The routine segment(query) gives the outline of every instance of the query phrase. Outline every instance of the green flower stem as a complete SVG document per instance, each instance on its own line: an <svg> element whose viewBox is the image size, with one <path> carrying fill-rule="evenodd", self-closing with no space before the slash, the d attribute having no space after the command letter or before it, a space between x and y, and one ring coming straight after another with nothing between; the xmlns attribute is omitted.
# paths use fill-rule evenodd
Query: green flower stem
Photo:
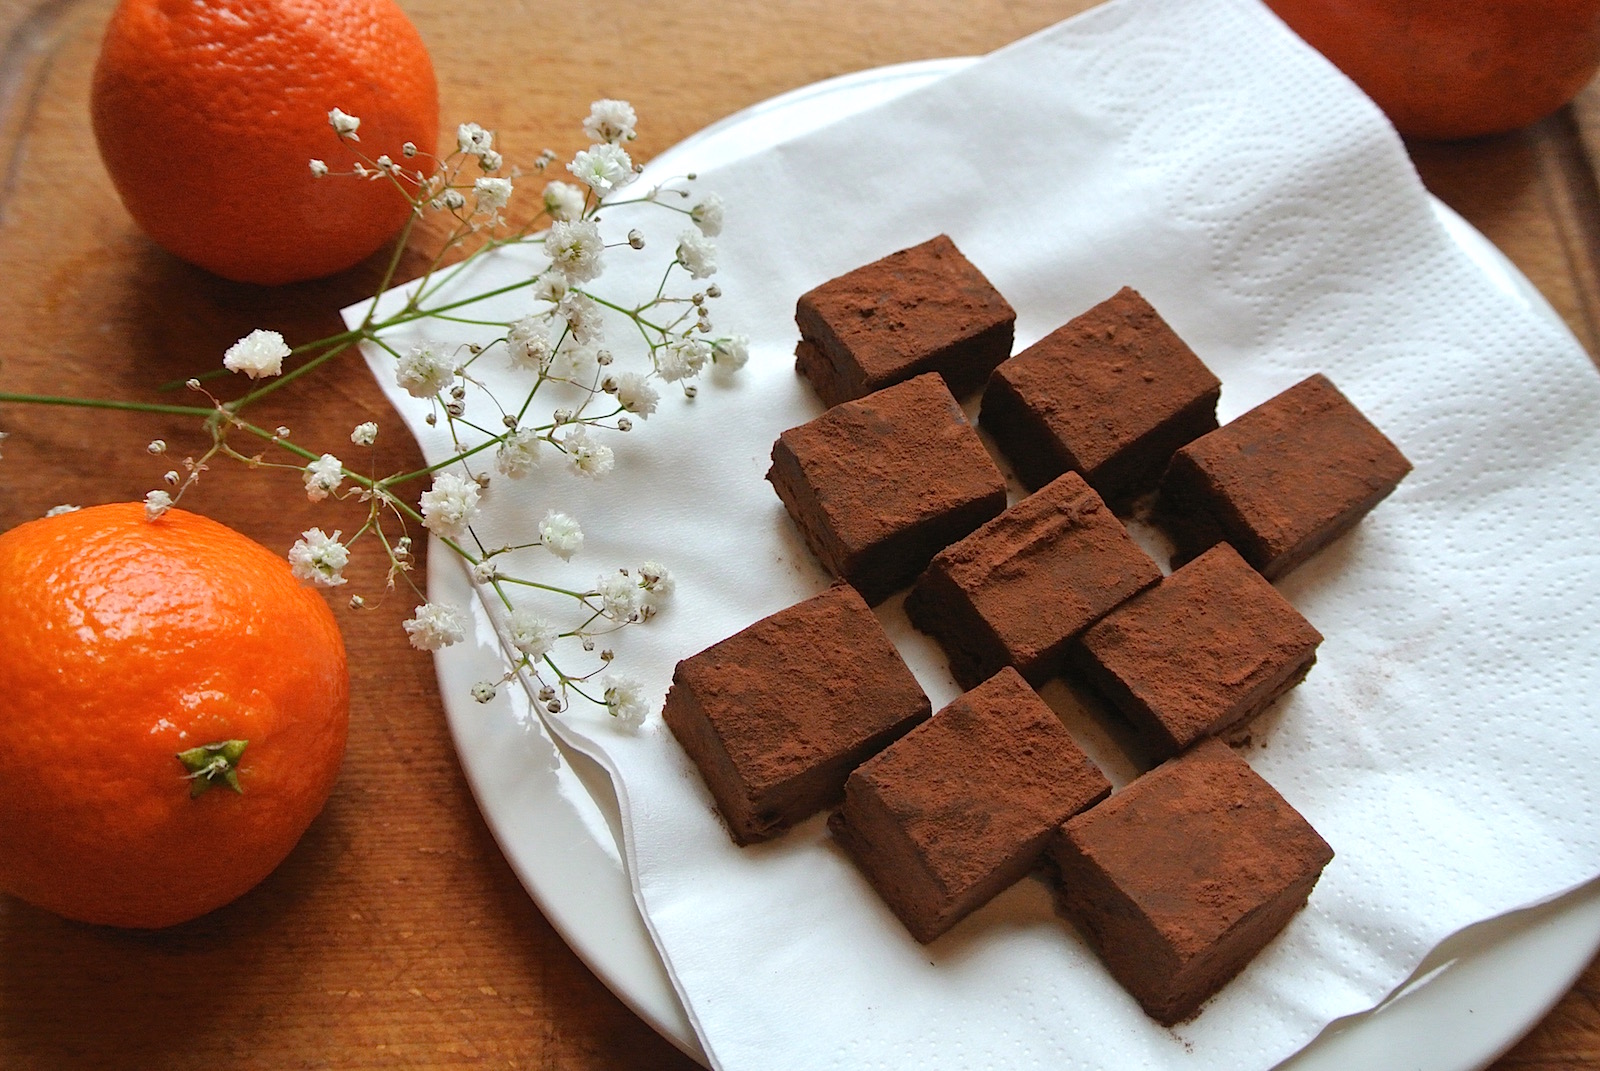
<svg viewBox="0 0 1600 1071"><path fill-rule="evenodd" d="M194 416L210 418L216 415L216 409L210 408L133 402L105 399L86 399L58 396L37 395L20 393L0 393L0 403L39 404L174 415Z"/></svg>
<svg viewBox="0 0 1600 1071"><path fill-rule="evenodd" d="M507 575L497 576L497 582L511 583L552 593L568 596L580 601L586 598L587 594L534 581Z"/></svg>

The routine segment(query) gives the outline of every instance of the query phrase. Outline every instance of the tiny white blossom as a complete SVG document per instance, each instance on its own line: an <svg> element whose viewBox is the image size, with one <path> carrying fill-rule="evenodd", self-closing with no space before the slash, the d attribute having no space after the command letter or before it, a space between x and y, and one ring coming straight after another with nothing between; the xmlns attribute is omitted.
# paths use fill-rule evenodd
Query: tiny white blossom
<svg viewBox="0 0 1600 1071"><path fill-rule="evenodd" d="M543 372L548 370L553 351L548 332L548 317L530 315L521 318L511 324L508 330L506 345L507 352L513 366L536 372Z"/></svg>
<svg viewBox="0 0 1600 1071"><path fill-rule="evenodd" d="M592 221L569 222L558 220L552 224L544 242L544 250L552 265L572 282L581 283L596 279L603 271L602 259L604 245L598 226Z"/></svg>
<svg viewBox="0 0 1600 1071"><path fill-rule="evenodd" d="M723 228L724 218L724 207L721 197L714 193L709 193L690 210L690 218L706 237L717 237Z"/></svg>
<svg viewBox="0 0 1600 1071"><path fill-rule="evenodd" d="M339 458L331 454L324 453L321 457L305 466L304 475L304 482L308 498L314 502L321 501L338 488L343 481L342 464Z"/></svg>
<svg viewBox="0 0 1600 1071"><path fill-rule="evenodd" d="M643 591L631 576L619 571L597 578L596 591L601 601L603 613L609 618L619 621L629 621L637 615L643 603Z"/></svg>
<svg viewBox="0 0 1600 1071"><path fill-rule="evenodd" d="M240 339L225 352L223 366L230 371L244 373L252 379L279 375L282 370L282 360L292 352L279 332L257 329Z"/></svg>
<svg viewBox="0 0 1600 1071"><path fill-rule="evenodd" d="M148 492L144 500L146 520L155 521L172 507L173 501L169 493L159 489Z"/></svg>
<svg viewBox="0 0 1600 1071"><path fill-rule="evenodd" d="M543 618L525 609L511 610L507 624L510 642L517 651L533 660L539 660L553 648L559 636L559 629Z"/></svg>
<svg viewBox="0 0 1600 1071"><path fill-rule="evenodd" d="M656 358L658 373L665 382L675 382L698 375L712 354L712 346L699 338L679 338L670 342L659 351Z"/></svg>
<svg viewBox="0 0 1600 1071"><path fill-rule="evenodd" d="M626 100L602 99L592 102L590 115L584 120L583 127L586 134L595 141L616 144L634 137L637 118L634 108Z"/></svg>
<svg viewBox="0 0 1600 1071"><path fill-rule="evenodd" d="M438 204L452 211L460 210L465 204L465 196L457 189L447 189L438 200Z"/></svg>
<svg viewBox="0 0 1600 1071"><path fill-rule="evenodd" d="M403 627L408 634L411 645L420 650L434 651L461 641L465 638L465 626L460 612L453 607L443 604L428 602L416 607L413 617L403 622Z"/></svg>
<svg viewBox="0 0 1600 1071"><path fill-rule="evenodd" d="M378 433L378 424L369 421L357 425L352 431L350 437L351 442L363 446L373 446Z"/></svg>
<svg viewBox="0 0 1600 1071"><path fill-rule="evenodd" d="M613 144L602 143L591 145L589 149L577 152L568 167L569 172L596 191L603 194L632 182L635 176L631 159L625 151Z"/></svg>
<svg viewBox="0 0 1600 1071"><path fill-rule="evenodd" d="M458 125L457 133L459 150L464 154L479 157L492 150L494 136L492 131L487 130L477 123L470 122Z"/></svg>
<svg viewBox="0 0 1600 1071"><path fill-rule="evenodd" d="M44 518L51 518L79 511L81 507L69 504L62 504L53 507L46 511Z"/></svg>
<svg viewBox="0 0 1600 1071"><path fill-rule="evenodd" d="M496 469L511 479L523 478L537 465L543 441L537 432L528 428L517 428L507 434L498 448L495 461Z"/></svg>
<svg viewBox="0 0 1600 1071"><path fill-rule="evenodd" d="M436 473L431 488L420 495L419 504L426 528L444 538L458 538L475 521L478 509L479 488L476 482L453 473Z"/></svg>
<svg viewBox="0 0 1600 1071"><path fill-rule="evenodd" d="M619 675L609 675L603 680L605 701L609 712L626 728L637 728L643 724L649 714L649 705L642 686L638 681L630 677Z"/></svg>
<svg viewBox="0 0 1600 1071"><path fill-rule="evenodd" d="M586 201L583 190L576 186L562 181L552 181L546 185L543 194L543 202L547 213L552 220L565 221L574 221L581 217Z"/></svg>
<svg viewBox="0 0 1600 1071"><path fill-rule="evenodd" d="M481 704L485 704L493 700L497 693L497 686L491 681L478 681L471 687L470 694L475 701Z"/></svg>
<svg viewBox="0 0 1600 1071"><path fill-rule="evenodd" d="M535 279L532 292L534 300L558 304L566 295L569 288L568 281L564 275L556 271L546 271Z"/></svg>
<svg viewBox="0 0 1600 1071"><path fill-rule="evenodd" d="M497 564L488 558L474 563L471 570L474 581L481 584L490 584L501 576Z"/></svg>
<svg viewBox="0 0 1600 1071"><path fill-rule="evenodd" d="M507 203L512 192L512 181L505 178L479 177L474 184L474 191L477 212L488 215L496 215Z"/></svg>
<svg viewBox="0 0 1600 1071"><path fill-rule="evenodd" d="M676 254L678 260L694 279L707 278L715 274L717 268L715 256L716 250L714 243L696 230L685 230L680 234Z"/></svg>
<svg viewBox="0 0 1600 1071"><path fill-rule="evenodd" d="M294 577L320 586L331 587L343 585L347 581L341 574L349 559L349 549L338 540L342 532L336 530L330 537L319 528L311 528L303 533L291 548L288 557Z"/></svg>
<svg viewBox="0 0 1600 1071"><path fill-rule="evenodd" d="M727 373L736 372L744 367L749 358L749 338L740 334L715 340L712 344L712 360L717 371Z"/></svg>
<svg viewBox="0 0 1600 1071"><path fill-rule="evenodd" d="M479 167L486 172L493 172L499 169L504 161L499 151L489 150L479 155Z"/></svg>
<svg viewBox="0 0 1600 1071"><path fill-rule="evenodd" d="M563 295L556 308L556 314L566 320L573 340L580 344L600 341L603 333L603 320L600 306L589 296L580 292L570 291Z"/></svg>
<svg viewBox="0 0 1600 1071"><path fill-rule="evenodd" d="M425 342L413 346L397 363L396 381L399 386L413 396L419 398L429 398L443 390L454 380L454 363L450 356L436 348L432 343Z"/></svg>
<svg viewBox="0 0 1600 1071"><path fill-rule="evenodd" d="M540 541L551 553L567 561L582 548L584 535L577 521L567 513L551 510L545 514L538 527Z"/></svg>
<svg viewBox="0 0 1600 1071"><path fill-rule="evenodd" d="M356 132L361 124L360 118L350 115L335 107L328 112L328 120L330 125L339 137L354 140L360 140Z"/></svg>
<svg viewBox="0 0 1600 1071"><path fill-rule="evenodd" d="M675 581L669 570L658 562L646 561L636 569L640 579L640 587L648 593L647 598L651 601L659 603L670 597L675 589Z"/></svg>
<svg viewBox="0 0 1600 1071"><path fill-rule="evenodd" d="M567 432L562 443L576 471L585 476L598 477L609 473L614 465L614 455L611 449L603 444L593 441L585 427L580 425Z"/></svg>
<svg viewBox="0 0 1600 1071"><path fill-rule="evenodd" d="M146 449L148 454L155 455L159 455L164 453L167 449L167 444L163 439L157 438L150 441L147 445Z"/></svg>
<svg viewBox="0 0 1600 1071"><path fill-rule="evenodd" d="M594 346L577 343L570 338L562 345L549 366L549 374L553 377L585 385L594 384L599 372L598 352Z"/></svg>
<svg viewBox="0 0 1600 1071"><path fill-rule="evenodd" d="M309 160L309 168L311 173L314 177L319 178L327 176L329 172L328 166L323 160L314 158Z"/></svg>
<svg viewBox="0 0 1600 1071"><path fill-rule="evenodd" d="M616 394L619 405L625 410L646 419L656 410L660 395L649 382L645 375L635 372L625 372L618 377Z"/></svg>

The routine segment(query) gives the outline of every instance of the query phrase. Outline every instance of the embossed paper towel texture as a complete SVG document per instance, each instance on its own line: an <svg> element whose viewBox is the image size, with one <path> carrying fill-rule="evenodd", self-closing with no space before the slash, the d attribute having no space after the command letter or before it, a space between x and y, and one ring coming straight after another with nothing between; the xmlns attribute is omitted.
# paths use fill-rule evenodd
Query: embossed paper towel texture
<svg viewBox="0 0 1600 1071"><path fill-rule="evenodd" d="M622 661L661 698L676 661L826 584L762 477L775 435L821 410L792 370L794 298L815 284L881 255L947 231L1018 309L1020 347L1126 284L1141 289L1222 378L1225 421L1315 371L1327 372L1417 465L1390 501L1279 587L1327 637L1311 677L1262 721L1249 760L1309 818L1338 852L1306 910L1197 1020L1168 1032L1145 1018L1053 911L1043 883L1028 879L929 948L915 945L813 820L777 842L741 851L729 843L700 781L658 718L633 735L576 706L562 730L601 757L621 783L632 871L648 924L715 1063L727 1069L870 1067L1268 1067L1305 1044L1331 1019L1369 1007L1405 978L1430 946L1463 925L1551 895L1600 872L1592 779L1600 751L1594 720L1600 645L1592 473L1600 468L1600 381L1570 337L1499 290L1443 235L1392 131L1351 86L1247 0L1121 0L1006 49L928 89L701 176L728 201L717 326L750 334L753 358L735 386L708 389L692 404L674 398L618 446L618 471L606 482L496 483L487 498L487 533L521 533L552 504L576 513L590 536L572 578L657 556L680 577L673 609L622 643ZM955 695L939 656L891 604L881 612L937 706ZM432 458L443 454L441 433L420 423L424 407L389 388ZM487 263L473 283L517 278L531 261L513 255ZM608 278L653 279L662 261L630 270L614 252ZM637 222L618 209L607 223L620 231ZM368 355L387 384L386 357Z"/></svg>

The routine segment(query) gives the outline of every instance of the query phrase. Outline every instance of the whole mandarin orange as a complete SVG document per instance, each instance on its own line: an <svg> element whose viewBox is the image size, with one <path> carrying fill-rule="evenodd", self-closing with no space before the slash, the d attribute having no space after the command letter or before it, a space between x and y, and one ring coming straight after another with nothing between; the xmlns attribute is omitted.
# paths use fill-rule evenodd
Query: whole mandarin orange
<svg viewBox="0 0 1600 1071"><path fill-rule="evenodd" d="M90 111L100 154L126 208L149 237L176 255L228 279L269 285L323 276L360 262L394 236L412 210L405 196L388 179L368 180L340 173L316 179L308 161L321 158L334 173L350 172L359 159L328 125L333 107L360 119L358 148L372 161L381 155L431 171L427 155L406 161L401 150L406 142L431 155L439 134L437 85L430 57L414 26L391 0L122 0L111 17L93 75Z"/></svg>
<svg viewBox="0 0 1600 1071"><path fill-rule="evenodd" d="M345 747L350 697L344 647L332 614L320 596L294 579L286 560L221 524L177 508L150 522L139 502L94 507L21 525L0 535L0 781L0 889L71 919L129 927L163 927L195 917L233 900L263 879L287 855L330 795Z"/></svg>
<svg viewBox="0 0 1600 1071"><path fill-rule="evenodd" d="M1450 139L1509 131L1535 121L1569 101L1600 70L1600 0L1267 0L1268 5L1297 33L1344 72L1373 99L1402 134L1431 139Z"/></svg>

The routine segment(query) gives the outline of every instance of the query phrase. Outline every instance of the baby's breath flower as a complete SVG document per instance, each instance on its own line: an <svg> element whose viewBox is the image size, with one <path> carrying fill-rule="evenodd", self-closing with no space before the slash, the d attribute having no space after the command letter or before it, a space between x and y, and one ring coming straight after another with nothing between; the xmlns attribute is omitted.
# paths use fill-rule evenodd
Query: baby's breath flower
<svg viewBox="0 0 1600 1071"><path fill-rule="evenodd" d="M152 455L159 455L163 453L167 450L167 443L162 439L158 438L152 440L146 447L148 453Z"/></svg>
<svg viewBox="0 0 1600 1071"><path fill-rule="evenodd" d="M479 488L476 482L452 473L436 473L431 488L420 495L419 504L426 528L443 538L459 538L474 521L478 510Z"/></svg>
<svg viewBox="0 0 1600 1071"><path fill-rule="evenodd" d="M507 625L510 642L517 651L533 660L541 659L553 648L559 636L559 629L543 618L525 609L517 609L510 613Z"/></svg>
<svg viewBox="0 0 1600 1071"><path fill-rule="evenodd" d="M596 591L601 601L603 614L615 621L628 621L635 618L643 602L643 591L632 577L619 571L597 577Z"/></svg>
<svg viewBox="0 0 1600 1071"><path fill-rule="evenodd" d="M592 102L590 115L583 123L584 132L595 141L615 144L634 138L637 119L635 111L627 101L603 99Z"/></svg>
<svg viewBox="0 0 1600 1071"><path fill-rule="evenodd" d="M335 107L328 112L328 120L330 125L339 137L351 140L360 140L357 131L361 122L360 118L350 115Z"/></svg>
<svg viewBox="0 0 1600 1071"><path fill-rule="evenodd" d="M479 167L486 172L493 172L499 169L504 161L499 151L489 150L479 155Z"/></svg>
<svg viewBox="0 0 1600 1071"><path fill-rule="evenodd" d="M432 343L424 342L413 346L397 363L396 383L414 397L423 398L433 397L448 386L454 378L454 362L448 355L442 352Z"/></svg>
<svg viewBox="0 0 1600 1071"><path fill-rule="evenodd" d="M614 456L612 450L603 444L593 441L585 427L580 424L566 433L562 443L575 469L579 474L592 477L602 476L610 472L614 465Z"/></svg>
<svg viewBox="0 0 1600 1071"><path fill-rule="evenodd" d="M240 339L225 352L223 366L230 371L244 373L252 379L275 376L281 374L283 358L289 356L291 352L282 334L275 331L257 329Z"/></svg>
<svg viewBox="0 0 1600 1071"><path fill-rule="evenodd" d="M173 503L171 496L167 491L157 489L147 493L144 500L145 512L147 521L153 521L159 518L172 507Z"/></svg>
<svg viewBox="0 0 1600 1071"><path fill-rule="evenodd" d="M516 428L506 435L497 450L495 464L497 470L511 479L518 479L527 475L538 463L542 442L538 432L528 428Z"/></svg>
<svg viewBox="0 0 1600 1071"><path fill-rule="evenodd" d="M51 518L79 511L81 507L69 504L63 504L52 507L44 513L44 518Z"/></svg>
<svg viewBox="0 0 1600 1071"><path fill-rule="evenodd" d="M321 159L313 158L309 160L309 169L313 177L320 178L327 176L329 173L328 165Z"/></svg>
<svg viewBox="0 0 1600 1071"><path fill-rule="evenodd" d="M641 684L631 677L620 675L608 675L603 681L605 702L609 712L622 725L628 728L638 728L643 724L649 714L649 707Z"/></svg>
<svg viewBox="0 0 1600 1071"><path fill-rule="evenodd" d="M697 230L685 230L680 234L676 254L678 262L696 279L707 278L715 274L717 267L715 257L715 244Z"/></svg>
<svg viewBox="0 0 1600 1071"><path fill-rule="evenodd" d="M495 562L489 559L484 559L474 564L471 571L474 581L481 584L490 584L501 576L498 566Z"/></svg>
<svg viewBox="0 0 1600 1071"><path fill-rule="evenodd" d="M513 366L538 373L548 371L553 352L548 331L549 321L547 317L530 315L521 318L510 325L507 336L506 349Z"/></svg>
<svg viewBox="0 0 1600 1071"><path fill-rule="evenodd" d="M378 424L369 421L357 425L351 432L350 439L352 443L363 446L373 446L378 433Z"/></svg>
<svg viewBox="0 0 1600 1071"><path fill-rule="evenodd" d="M493 700L497 693L497 686L491 681L480 681L471 686L470 693L475 701L481 704L485 704Z"/></svg>
<svg viewBox="0 0 1600 1071"><path fill-rule="evenodd" d="M591 145L589 149L576 153L573 160L568 166L568 170L580 180L600 194L619 188L634 180L635 175L631 159L625 151L613 144L602 143Z"/></svg>
<svg viewBox="0 0 1600 1071"><path fill-rule="evenodd" d="M587 385L595 380L599 367L597 350L591 345L578 344L570 337L562 346L551 362L549 368L550 375L573 382ZM571 411L558 409L556 413L557 423L570 422ZM567 413L566 420L560 417L563 412Z"/></svg>
<svg viewBox="0 0 1600 1071"><path fill-rule="evenodd" d="M566 222L558 220L553 223L544 242L544 250L553 266L574 283L587 282L599 276L603 271L602 258L604 244L597 225L591 221Z"/></svg>
<svg viewBox="0 0 1600 1071"><path fill-rule="evenodd" d="M649 382L645 375L635 372L626 372L617 377L617 388L616 392L618 403L623 409L645 419L656 410L660 395Z"/></svg>
<svg viewBox="0 0 1600 1071"><path fill-rule="evenodd" d="M321 501L338 488L343 481L342 462L332 454L324 453L321 457L305 466L304 475L304 482L308 499L314 502Z"/></svg>
<svg viewBox="0 0 1600 1071"><path fill-rule="evenodd" d="M474 184L474 192L477 212L492 216L497 214L507 203L512 192L512 181L504 178L479 177Z"/></svg>
<svg viewBox="0 0 1600 1071"><path fill-rule="evenodd" d="M438 204L443 207L452 211L460 210L465 204L465 197L458 189L448 189L438 199Z"/></svg>
<svg viewBox="0 0 1600 1071"><path fill-rule="evenodd" d="M720 234L724 221L724 209L722 199L716 193L709 193L690 210L690 217L705 237L715 237Z"/></svg>
<svg viewBox="0 0 1600 1071"><path fill-rule="evenodd" d="M492 131L487 130L475 122L459 124L457 132L459 150L464 154L479 157L492 150L494 136Z"/></svg>
<svg viewBox="0 0 1600 1071"><path fill-rule="evenodd" d="M579 187L560 181L552 181L546 185L543 194L543 202L547 213L553 221L574 221L581 217L585 204L585 195Z"/></svg>
<svg viewBox="0 0 1600 1071"><path fill-rule="evenodd" d="M545 271L535 279L531 296L537 301L542 301L558 304L568 293L568 281L564 275L556 271Z"/></svg>
<svg viewBox="0 0 1600 1071"><path fill-rule="evenodd" d="M538 529L541 543L553 554L567 561L582 548L584 535L577 521L567 513L549 510L539 524Z"/></svg>
<svg viewBox="0 0 1600 1071"><path fill-rule="evenodd" d="M627 235L627 241L630 247L637 250L645 248L645 239L643 233L637 229L631 229Z"/></svg>
<svg viewBox="0 0 1600 1071"><path fill-rule="evenodd" d="M649 594L652 600L658 603L669 597L675 589L675 581L669 570L658 562L646 561L636 569L640 579L640 587Z"/></svg>
<svg viewBox="0 0 1600 1071"><path fill-rule="evenodd" d="M573 340L580 344L600 341L602 337L603 323L601 308L592 298L580 292L570 291L562 296L556 308L556 314L566 320Z"/></svg>
<svg viewBox="0 0 1600 1071"><path fill-rule="evenodd" d="M302 533L302 538L296 541L288 553L288 559L295 577L319 586L332 587L344 584L347 580L341 575L350 558L348 548L338 541L342 532L336 530L331 536L314 527Z"/></svg>
<svg viewBox="0 0 1600 1071"><path fill-rule="evenodd" d="M675 382L698 375L712 354L712 347L703 340L685 337L671 341L657 353L657 371L664 382Z"/></svg>
<svg viewBox="0 0 1600 1071"><path fill-rule="evenodd" d="M411 645L419 650L434 651L461 641L465 638L465 625L461 614L456 608L443 604L428 602L416 607L413 617L402 623Z"/></svg>
<svg viewBox="0 0 1600 1071"><path fill-rule="evenodd" d="M736 372L744 367L749 357L749 339L741 334L716 339L712 344L712 360L717 371L728 373Z"/></svg>

